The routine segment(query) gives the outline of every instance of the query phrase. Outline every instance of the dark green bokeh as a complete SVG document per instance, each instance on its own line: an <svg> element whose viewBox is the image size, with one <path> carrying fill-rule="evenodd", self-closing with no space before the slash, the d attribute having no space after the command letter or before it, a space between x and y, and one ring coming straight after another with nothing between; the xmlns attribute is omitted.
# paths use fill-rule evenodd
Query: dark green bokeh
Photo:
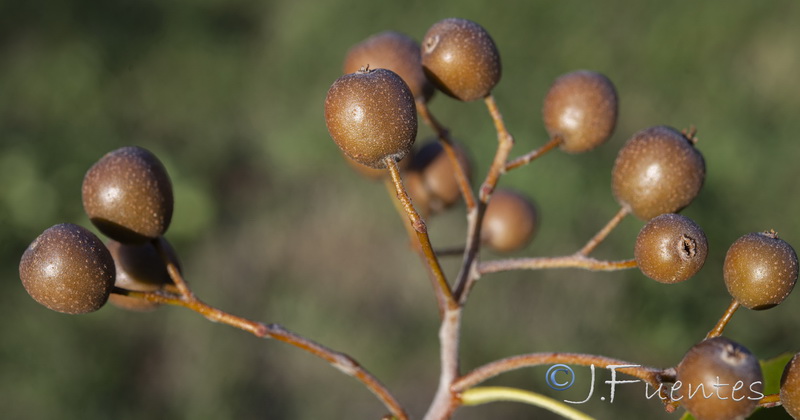
<svg viewBox="0 0 800 420"><path fill-rule="evenodd" d="M174 307L140 315L109 307L91 315L69 316L47 311L27 296L18 280L17 263L27 244L48 226L63 222L89 224L81 209L80 186L84 171L104 153L127 144L150 148L165 162L176 188L176 214L168 236L182 257L185 273L199 296L219 307L253 319L278 323L355 357L384 381L416 418L424 412L435 389L438 372L437 316L429 284L382 186L360 178L344 163L325 129L321 104L349 46L374 33L393 28L420 39L432 23L449 16L467 17L484 25L500 46L504 75L494 93L521 154L545 142L540 103L551 81L564 72L582 68L599 70L615 81L621 100L619 125L610 143L583 156L554 153L502 179L502 185L525 191L537 199L544 221L537 238L522 255L558 255L573 252L615 213L617 206L610 192L610 171L617 150L632 133L652 125L696 126L709 171L705 186L695 203L683 212L707 230L711 255L699 276L676 286L659 285L636 272L594 273L572 270L499 274L481 279L466 311L462 342L464 370L512 354L539 351L592 352L656 366L671 366L710 329L730 301L720 275L726 247L744 233L775 228L787 242L800 246L798 162L800 37L798 2L652 2L408 1L404 2L203 0L199 2L113 1L0 1L0 275L0 404L4 418L49 419L379 418L385 410L359 384L320 361L279 343L262 341ZM739 311L726 334L763 358L800 350L798 296L767 312ZM497 140L482 103L460 104L438 93L431 108L471 152L479 175L486 171ZM643 397L643 387L620 388L613 404L596 399L580 408L599 418L677 418ZM548 391L542 367L501 376L490 383L523 387L562 399L584 397L587 377L569 395ZM539 409L508 403L459 410L456 419L551 417ZM463 242L463 207L429 222L434 244L449 247ZM629 258L641 222L630 218L596 252L601 258ZM784 416L780 407L758 415Z"/></svg>

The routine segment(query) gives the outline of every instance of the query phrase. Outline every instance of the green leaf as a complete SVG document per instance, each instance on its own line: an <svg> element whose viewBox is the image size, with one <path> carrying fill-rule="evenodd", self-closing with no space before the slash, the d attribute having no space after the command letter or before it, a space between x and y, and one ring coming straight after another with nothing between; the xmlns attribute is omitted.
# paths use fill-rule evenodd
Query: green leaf
<svg viewBox="0 0 800 420"><path fill-rule="evenodd" d="M775 394L779 392L780 388L780 381L784 368L794 355L793 353L785 353L770 359L760 361L762 371L764 379L764 389L763 393L766 395Z"/></svg>

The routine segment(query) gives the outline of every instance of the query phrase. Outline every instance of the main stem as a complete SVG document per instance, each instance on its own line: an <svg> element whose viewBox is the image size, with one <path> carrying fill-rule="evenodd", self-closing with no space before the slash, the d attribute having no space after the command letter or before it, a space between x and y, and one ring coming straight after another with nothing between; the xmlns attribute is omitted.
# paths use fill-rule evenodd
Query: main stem
<svg viewBox="0 0 800 420"><path fill-rule="evenodd" d="M439 330L440 350L440 360L441 366L439 384L430 407L423 420L440 420L449 419L454 411L460 404L458 397L451 389L451 385L459 375L459 340L461 320L461 307L448 309L445 313Z"/></svg>

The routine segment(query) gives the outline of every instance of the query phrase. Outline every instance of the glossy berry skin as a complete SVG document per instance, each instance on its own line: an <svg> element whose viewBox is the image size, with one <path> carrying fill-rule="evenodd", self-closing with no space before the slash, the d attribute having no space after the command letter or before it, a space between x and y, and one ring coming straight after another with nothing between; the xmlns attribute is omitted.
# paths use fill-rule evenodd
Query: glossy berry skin
<svg viewBox="0 0 800 420"><path fill-rule="evenodd" d="M791 292L797 280L798 274L798 259L795 251L791 245L779 238L775 232L752 233L742 236L732 244L726 255L723 267L723 275L728 291L741 305L751 309L758 310L768 309L781 303Z"/></svg>
<svg viewBox="0 0 800 420"><path fill-rule="evenodd" d="M706 236L703 230L690 219L684 216L672 213L655 216L641 229L637 237L634 250L635 259L640 270L648 277L662 283L676 283L687 280L693 276L703 267L708 251L708 245Z"/></svg>
<svg viewBox="0 0 800 420"><path fill-rule="evenodd" d="M780 401L787 413L791 415L793 419L800 420L800 353L794 356L785 367L780 382Z"/></svg>
<svg viewBox="0 0 800 420"><path fill-rule="evenodd" d="M531 241L538 227L539 219L536 207L528 198L514 191L499 189L493 193L486 210L481 229L481 241L494 250L500 252L512 252L523 248Z"/></svg>
<svg viewBox="0 0 800 420"><path fill-rule="evenodd" d="M127 290L147 292L159 290L166 284L172 283L166 267L159 252L151 241L141 244L124 244L111 240L106 245L114 260L116 269L116 286ZM109 301L116 306L124 309L144 311L153 309L160 304L118 294L111 294ZM178 266L177 258L173 249L165 239L162 237L157 239L171 260Z"/></svg>
<svg viewBox="0 0 800 420"><path fill-rule="evenodd" d="M164 234L170 225L174 205L172 184L165 168L155 155L142 147L124 147L108 153L92 166L85 175L82 187L82 196L84 209L94 225L102 232L111 238L124 243L141 243L158 237Z"/></svg>
<svg viewBox="0 0 800 420"><path fill-rule="evenodd" d="M385 31L372 36L365 40L353 46L347 53L343 67L343 72L347 74L356 72L362 68L384 68L395 72L407 83L414 97L418 100L425 101L429 100L435 91L433 85L429 82L422 69L420 45L407 35L393 31Z"/></svg>
<svg viewBox="0 0 800 420"><path fill-rule="evenodd" d="M67 223L53 226L47 229L32 242L22 256L19 267L20 278L24 287L34 300L52 310L69 314L79 314L92 312L101 308L107 301L114 284L115 270L114 262L110 253L100 239L87 229L77 225Z"/></svg>
<svg viewBox="0 0 800 420"><path fill-rule="evenodd" d="M580 70L560 76L551 86L545 97L543 109L543 118L545 126L551 138L557 136L561 138L560 149L570 153L580 153L596 148L608 140L613 132L617 121L618 105L617 93L611 81L605 76L596 72L585 70Z"/></svg>
<svg viewBox="0 0 800 420"><path fill-rule="evenodd" d="M657 126L640 131L630 138L619 152L612 170L612 187L614 195L618 202L642 220L648 220L661 214L678 212L690 204L700 191L705 179L705 162L702 155L694 146L693 141L674 129L666 126Z"/></svg>
<svg viewBox="0 0 800 420"><path fill-rule="evenodd" d="M339 147L348 157L361 164L378 169L387 167L384 159L389 158L399 161L408 154L415 140L417 132L417 116L414 98L408 86L396 73L386 69L365 70L342 76L333 83L328 92L325 103L325 119L330 135Z"/></svg>
<svg viewBox="0 0 800 420"><path fill-rule="evenodd" d="M455 18L448 18L435 23L427 32L422 42L422 66L429 80L439 89L448 95L462 101L471 101L484 98L489 95L501 76L501 64L498 50L490 35L481 25L465 19Z"/></svg>
<svg viewBox="0 0 800 420"><path fill-rule="evenodd" d="M750 415L763 395L763 377L758 359L743 346L725 337L715 337L701 342L690 349L677 367L676 383L672 388L676 399L680 398L680 403L698 420L733 420L744 419Z"/></svg>
<svg viewBox="0 0 800 420"><path fill-rule="evenodd" d="M461 197L461 191L455 174L457 170L453 165L450 157L438 140L433 140L424 144L414 155L413 162L408 171L416 171L420 173L423 186L428 192L430 208L434 211L441 211L455 204ZM453 144L453 149L460 163L465 170L469 179L471 169L470 160L464 148L457 144Z"/></svg>

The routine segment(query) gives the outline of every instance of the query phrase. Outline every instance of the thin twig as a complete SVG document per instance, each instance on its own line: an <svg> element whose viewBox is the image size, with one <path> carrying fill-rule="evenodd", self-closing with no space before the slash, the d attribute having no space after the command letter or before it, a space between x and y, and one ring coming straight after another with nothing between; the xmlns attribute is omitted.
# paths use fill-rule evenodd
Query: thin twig
<svg viewBox="0 0 800 420"><path fill-rule="evenodd" d="M435 131L444 149L447 154L454 169L454 174L466 206L468 212L476 206L475 201L475 197L471 187L467 171L458 156L453 146L453 143L448 130L434 117L424 100L417 100L416 103L419 116Z"/></svg>
<svg viewBox="0 0 800 420"><path fill-rule="evenodd" d="M731 303L717 323L713 329L707 334L706 339L707 339L719 336L722 334L724 329L731 319L734 313L739 309L740 303L734 298Z"/></svg>
<svg viewBox="0 0 800 420"><path fill-rule="evenodd" d="M411 224L406 222L407 214L404 206L397 197L395 185L391 178L392 177L384 177L384 184L392 200L393 205L401 218L403 223L402 224L409 237L411 245L421 256L421 249L418 241L416 237L416 231Z"/></svg>
<svg viewBox="0 0 800 420"><path fill-rule="evenodd" d="M562 140L560 136L557 135L552 137L549 141L539 148L534 150L507 163L502 172L507 172L514 169L525 166L534 160L542 156L556 147L561 144Z"/></svg>
<svg viewBox="0 0 800 420"><path fill-rule="evenodd" d="M476 268L478 255L480 248L480 230L487 205L483 201L478 201L476 207L467 213L467 236L465 249L461 267L456 280L456 287L454 293L459 304L463 306L466 302L470 290L474 285L477 280L478 274Z"/></svg>
<svg viewBox="0 0 800 420"><path fill-rule="evenodd" d="M496 128L498 145L492 164L480 189L478 205L467 213L467 237L464 258L456 282L455 295L459 305L464 305L471 290L478 278L476 267L478 254L480 247L480 233L481 227L488 202L504 170L507 159L514 144L514 139L506 127L493 95L489 94L485 99L486 106Z"/></svg>
<svg viewBox="0 0 800 420"><path fill-rule="evenodd" d="M166 268L167 272L180 294L189 298L194 298L193 293L178 269L176 263L167 251L163 243L164 239L160 237L152 240L151 243L154 246Z"/></svg>
<svg viewBox="0 0 800 420"><path fill-rule="evenodd" d="M772 394L764 396L759 402L758 406L766 408L770 408L782 405L780 398L780 394Z"/></svg>
<svg viewBox="0 0 800 420"><path fill-rule="evenodd" d="M442 248L435 251L437 256L442 257L454 256L461 255L465 252L465 247L461 246L462 247Z"/></svg>
<svg viewBox="0 0 800 420"><path fill-rule="evenodd" d="M609 261L599 260L581 255L576 254L567 256L555 257L518 258L481 262L478 266L478 273L484 274L516 270L533 270L557 268L578 268L593 271L615 271L633 268L638 265L634 259L615 261Z"/></svg>
<svg viewBox="0 0 800 420"><path fill-rule="evenodd" d="M351 357L343 353L335 351L290 331L277 324L265 324L227 313L209 305L192 296L178 296L160 292L142 292L132 291L115 287L112 292L118 294L153 302L184 307L197 313L214 322L222 323L248 332L260 338L271 338L292 345L326 361L334 367L349 376L353 377L364 384L386 407L396 417L400 420L407 420L408 416L397 400L379 380Z"/></svg>
<svg viewBox="0 0 800 420"><path fill-rule="evenodd" d="M496 186L500 176L504 169L510 152L514 144L514 139L506 127L493 95L489 94L485 99L485 103L495 126L498 138L498 147L492 164L487 175L486 179L482 185L479 196L481 202L487 203L490 196Z"/></svg>
<svg viewBox="0 0 800 420"><path fill-rule="evenodd" d="M439 306L440 313L444 313L446 309L451 309L458 306L453 296L452 292L436 255L433 250L424 220L419 216L412 203L403 184L397 164L392 158L386 158L385 163L390 172L393 184L394 184L398 199L402 205L415 231L423 254L427 263L426 264L433 274L434 279L433 284Z"/></svg>
<svg viewBox="0 0 800 420"><path fill-rule="evenodd" d="M626 207L623 206L601 230L592 238L586 244L577 254L587 256L610 234L613 229L617 227L620 222L629 214L630 210Z"/></svg>
<svg viewBox="0 0 800 420"><path fill-rule="evenodd" d="M663 370L651 367L643 366L625 361L597 355L570 353L532 353L500 359L477 368L457 379L452 386L452 390L456 392L462 392L491 378L510 371L533 366L561 363L574 365L589 366L593 365L602 368L608 368L612 366L628 366L626 367L617 367L615 371L640 378L656 388L660 383Z"/></svg>

